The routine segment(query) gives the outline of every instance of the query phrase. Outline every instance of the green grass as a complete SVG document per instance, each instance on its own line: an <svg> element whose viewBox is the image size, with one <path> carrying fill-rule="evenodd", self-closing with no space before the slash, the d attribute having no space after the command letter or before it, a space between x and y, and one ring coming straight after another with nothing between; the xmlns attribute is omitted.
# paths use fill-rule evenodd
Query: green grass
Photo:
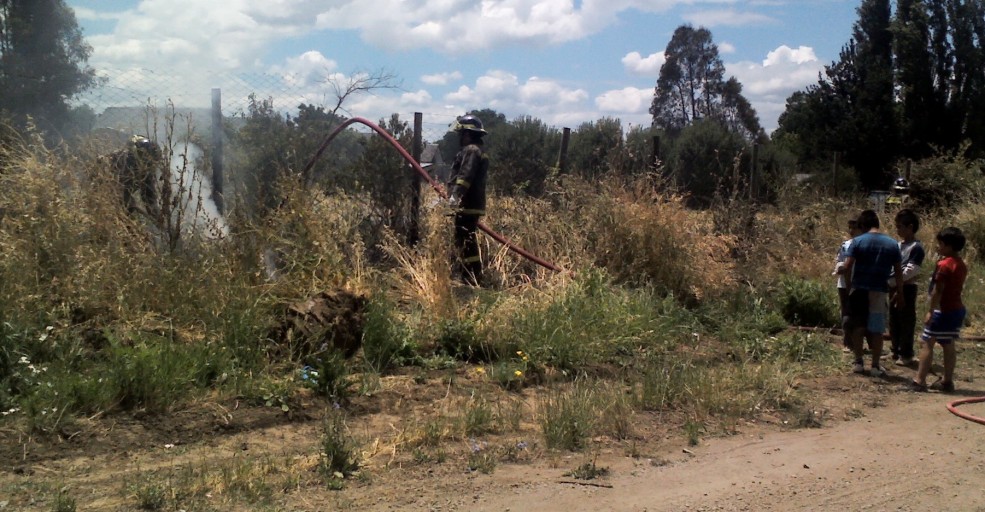
<svg viewBox="0 0 985 512"><path fill-rule="evenodd" d="M598 420L597 408L598 404L597 397L589 384L579 383L569 390L562 392L552 392L542 403L543 410L540 422L546 446L551 449L570 450L579 450L585 448Z"/></svg>

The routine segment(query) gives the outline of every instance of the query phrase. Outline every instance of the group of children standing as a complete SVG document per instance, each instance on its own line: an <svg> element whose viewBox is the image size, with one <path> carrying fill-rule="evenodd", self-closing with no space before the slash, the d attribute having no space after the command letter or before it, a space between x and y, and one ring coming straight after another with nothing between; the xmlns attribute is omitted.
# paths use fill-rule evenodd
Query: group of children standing
<svg viewBox="0 0 985 512"><path fill-rule="evenodd" d="M834 274L838 276L838 287L846 351L854 353L853 372L865 374L863 338L867 341L872 357L870 371L873 376L883 377L887 374L881 363L883 336L888 319L892 357L896 365L906 367L917 365L916 375L907 387L914 391L926 391L933 388L947 393L954 390L953 374L956 360L955 343L966 314L961 295L968 269L959 254L965 245L965 237L958 228L950 227L941 230L936 237L937 260L928 289L928 311L923 320L922 345L918 360L914 360L914 344L920 271L925 258L924 246L915 237L921 225L917 214L908 208L896 213L895 224L898 241L879 231L880 223L876 211L866 210L848 222L849 239L843 242L838 253ZM941 379L928 387L926 380L931 369L934 347L939 344L943 351L944 373Z"/></svg>

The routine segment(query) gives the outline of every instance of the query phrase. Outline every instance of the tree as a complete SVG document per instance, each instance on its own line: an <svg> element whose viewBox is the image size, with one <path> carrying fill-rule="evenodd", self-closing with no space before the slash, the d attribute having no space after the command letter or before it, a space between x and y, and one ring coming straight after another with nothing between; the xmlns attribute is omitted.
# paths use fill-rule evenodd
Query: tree
<svg viewBox="0 0 985 512"><path fill-rule="evenodd" d="M892 35L890 29L890 0L864 0L858 9L859 18L854 27L854 37L858 44L854 62L858 79L854 92L854 109L850 114L857 130L857 143L846 151L846 162L855 167L864 186L870 189L888 186L892 164L898 156L898 126L895 113Z"/></svg>
<svg viewBox="0 0 985 512"><path fill-rule="evenodd" d="M773 137L795 138L800 145L800 156L829 157L831 152L838 151L844 155L843 162L856 170L864 188L875 189L887 186L891 165L899 155L899 134L894 93L892 34L890 30L889 0L864 0L857 10L859 17L854 27L852 39L841 49L839 60L825 67L824 75L804 92L794 93L787 102L787 111L780 117L778 130Z"/></svg>
<svg viewBox="0 0 985 512"><path fill-rule="evenodd" d="M668 160L668 166L675 182L691 195L692 203L699 205L708 205L717 193L730 186L741 186L747 183L727 183L727 178L743 180L743 175L748 167L748 159L743 157L746 143L737 133L727 130L720 122L710 119L704 119L692 124L685 128L675 143Z"/></svg>
<svg viewBox="0 0 985 512"><path fill-rule="evenodd" d="M0 0L0 111L7 116L18 126L24 126L29 118L51 138L70 120L69 99L96 84L95 71L86 65L92 49L85 41L79 28L73 11L61 0Z"/></svg>
<svg viewBox="0 0 985 512"><path fill-rule="evenodd" d="M748 101L741 95L741 85L731 76L726 82L724 66L719 56L717 46L713 43L710 31L704 28L695 29L689 25L682 25L676 29L665 51L666 61L661 67L650 112L653 117L653 126L675 134L698 120L708 118L717 119L729 126L735 128L748 139L759 135L760 129L758 118Z"/></svg>
<svg viewBox="0 0 985 512"><path fill-rule="evenodd" d="M930 14L927 4L921 0L899 0L896 17L892 24L895 48L896 79L898 84L898 95L901 103L900 114L901 143L905 156L918 157L929 155L930 144L941 143L940 134L936 133L941 125L939 118L944 112L945 102L935 89L934 56L931 51L931 37Z"/></svg>
<svg viewBox="0 0 985 512"><path fill-rule="evenodd" d="M572 135L569 150L569 165L573 173L591 180L595 179L602 175L614 170L612 159L621 156L623 145L623 136L621 123L619 119L605 117L597 121L582 123Z"/></svg>
<svg viewBox="0 0 985 512"><path fill-rule="evenodd" d="M985 3L981 0L951 0L947 5L953 60L950 67L949 98L949 118L947 124L954 132L951 136L954 141L953 147L957 147L965 140L971 141L972 145L970 149L972 155L981 155L985 150Z"/></svg>
<svg viewBox="0 0 985 512"><path fill-rule="evenodd" d="M491 166L489 178L489 187L502 195L521 193L538 197L543 193L546 180L554 168L560 143L560 134L558 129L549 126L539 119L528 116L522 116L497 128L494 137L490 137L491 147L490 152Z"/></svg>

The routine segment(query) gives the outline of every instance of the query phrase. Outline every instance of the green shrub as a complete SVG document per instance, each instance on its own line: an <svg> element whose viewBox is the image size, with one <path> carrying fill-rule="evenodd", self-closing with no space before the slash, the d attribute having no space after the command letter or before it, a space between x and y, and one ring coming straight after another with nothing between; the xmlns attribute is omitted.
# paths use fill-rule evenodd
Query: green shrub
<svg viewBox="0 0 985 512"><path fill-rule="evenodd" d="M359 467L358 448L356 444L348 434L343 414L335 412L325 421L321 447L322 451L319 469L329 486L336 489L341 488L344 479L352 475Z"/></svg>
<svg viewBox="0 0 985 512"><path fill-rule="evenodd" d="M816 281L786 276L780 280L777 301L784 319L793 325L814 326L824 326L829 327L838 325L840 319L837 307L838 302L835 288L830 285L822 285Z"/></svg>
<svg viewBox="0 0 985 512"><path fill-rule="evenodd" d="M646 367L642 376L639 394L639 404L645 410L652 411L679 408L686 404L690 396L689 388L698 370L688 361L656 361Z"/></svg>
<svg viewBox="0 0 985 512"><path fill-rule="evenodd" d="M313 389L324 397L340 401L348 399L351 393L351 389L354 384L349 378L350 371L346 360L340 350L330 349L312 356L313 360L307 368L303 369L302 378L305 385Z"/></svg>
<svg viewBox="0 0 985 512"><path fill-rule="evenodd" d="M671 297L658 296L650 287L634 289L612 283L604 270L590 269L579 274L574 281L555 294L549 295L543 303L526 304L521 308L510 309L508 317L501 318L506 325L497 329L498 333L507 333L512 346L517 346L528 357L527 366L534 368L550 366L570 375L576 375L600 364L624 361L641 348L661 350L666 346L676 342L682 332L687 332L692 322Z"/></svg>
<svg viewBox="0 0 985 512"><path fill-rule="evenodd" d="M75 512L77 508L76 500L62 489L57 495L52 506L52 512Z"/></svg>
<svg viewBox="0 0 985 512"><path fill-rule="evenodd" d="M481 398L473 398L467 405L462 419L464 432L466 436L480 436L485 434L492 433L495 429L495 419L492 407L487 401Z"/></svg>
<svg viewBox="0 0 985 512"><path fill-rule="evenodd" d="M448 319L440 322L437 343L441 351L449 356L462 361L471 362L487 362L496 360L498 356L494 348L484 343L477 334L475 323L472 319Z"/></svg>
<svg viewBox="0 0 985 512"><path fill-rule="evenodd" d="M925 209L940 207L953 208L960 204L976 200L985 186L985 162L978 160L968 160L963 155L967 148L963 147L950 154L937 155L914 163L911 173L910 188L910 198L915 202L915 206Z"/></svg>
<svg viewBox="0 0 985 512"><path fill-rule="evenodd" d="M555 392L548 396L542 405L544 409L541 424L547 447L552 449L579 450L585 447L595 423L595 409L594 397L588 385L579 385L567 392Z"/></svg>
<svg viewBox="0 0 985 512"><path fill-rule="evenodd" d="M364 358L367 364L377 372L382 373L413 358L416 351L416 347L413 341L413 331L397 317L394 304L388 300L384 294L378 293L373 296L366 308L362 344Z"/></svg>

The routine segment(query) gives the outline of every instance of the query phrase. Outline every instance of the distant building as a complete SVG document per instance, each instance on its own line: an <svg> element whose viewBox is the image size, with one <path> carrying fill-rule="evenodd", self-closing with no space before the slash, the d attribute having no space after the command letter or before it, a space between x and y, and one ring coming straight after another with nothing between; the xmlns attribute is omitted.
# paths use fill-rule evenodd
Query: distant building
<svg viewBox="0 0 985 512"><path fill-rule="evenodd" d="M427 144L423 149L420 162L422 166L431 176L435 180L442 184L446 184L450 177L451 167L444 163L442 156L437 144Z"/></svg>

